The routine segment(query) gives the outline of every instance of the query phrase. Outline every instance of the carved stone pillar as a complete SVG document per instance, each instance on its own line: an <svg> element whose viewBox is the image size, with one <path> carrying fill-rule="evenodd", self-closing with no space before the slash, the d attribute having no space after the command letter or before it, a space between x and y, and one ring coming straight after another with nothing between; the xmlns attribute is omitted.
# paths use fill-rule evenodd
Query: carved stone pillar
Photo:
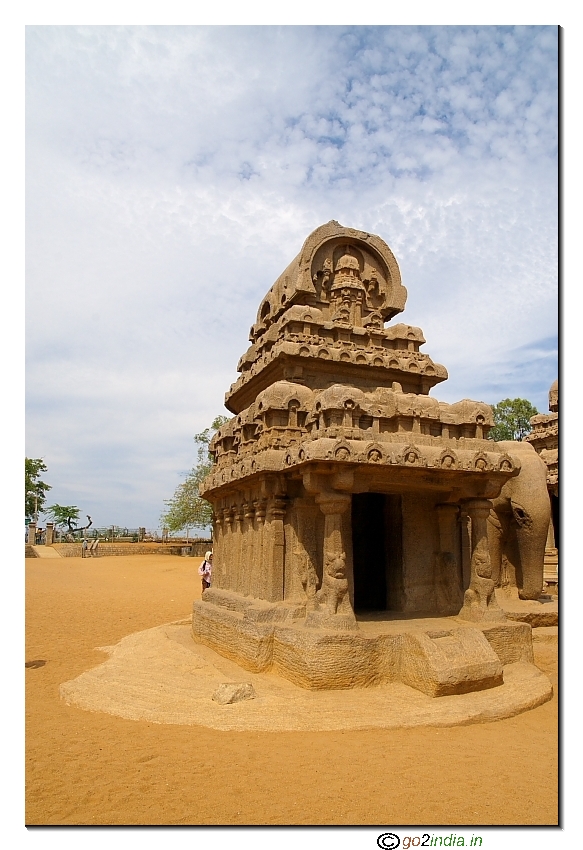
<svg viewBox="0 0 583 850"><path fill-rule="evenodd" d="M289 407L289 411L288 426L291 428L297 428L298 422L298 415L297 417L299 406L297 403L290 403Z"/></svg>
<svg viewBox="0 0 583 850"><path fill-rule="evenodd" d="M232 588L236 593L241 593L242 581L241 575L242 569L243 547L243 531L244 513L241 505L236 505L234 513L235 526L234 527L234 536L235 540L234 553L232 572Z"/></svg>
<svg viewBox="0 0 583 850"><path fill-rule="evenodd" d="M267 507L267 503L266 499L260 499L254 502L255 512L255 531L254 560L251 571L250 588L250 594L257 598L264 598L264 565L265 561L264 544L264 530Z"/></svg>
<svg viewBox="0 0 583 850"><path fill-rule="evenodd" d="M232 589L232 574L233 552L233 535L232 528L234 516L232 507L223 509L223 523L224 531L223 544L221 548L221 552L219 566L219 575L220 587L224 589Z"/></svg>
<svg viewBox="0 0 583 850"><path fill-rule="evenodd" d="M267 513L268 524L267 535L267 560L265 575L264 598L272 602L277 602L283 600L284 590L285 537L284 532L284 519L286 507L286 498L279 496L269 498Z"/></svg>
<svg viewBox="0 0 583 850"><path fill-rule="evenodd" d="M460 509L459 519L461 539L462 575L462 588L466 590L469 586L471 578L471 533L469 516L463 503Z"/></svg>
<svg viewBox="0 0 583 850"><path fill-rule="evenodd" d="M344 404L343 423L343 427L346 429L351 429L353 426L353 415L354 403L350 401L346 401Z"/></svg>
<svg viewBox="0 0 583 850"><path fill-rule="evenodd" d="M295 501L296 519L297 547L294 553L295 559L295 566L300 592L298 597L306 599L306 611L313 611L317 608L316 597L318 579L314 561L314 503L303 503L299 500Z"/></svg>
<svg viewBox="0 0 583 850"><path fill-rule="evenodd" d="M222 518L222 511L218 510L213 513L212 530L212 542L211 547L213 554L213 569L212 582L215 587L220 587L220 571L216 564L221 561L221 551L223 539Z"/></svg>
<svg viewBox="0 0 583 850"><path fill-rule="evenodd" d="M299 575L303 558L301 549L299 545L298 536L297 506L295 499L290 509L287 513L284 524L285 546L284 591L284 598L286 602L292 602L299 604L305 600Z"/></svg>
<svg viewBox="0 0 583 850"><path fill-rule="evenodd" d="M343 534L343 515L351 504L351 497L348 493L318 493L316 500L325 516L323 551L323 576L322 585L316 596L317 610L308 614L306 625L310 627L322 627L344 630L358 628L350 600L349 589L350 585L347 573L348 547Z"/></svg>
<svg viewBox="0 0 583 850"><path fill-rule="evenodd" d="M471 521L471 569L470 586L465 592L463 605L459 615L464 619L478 622L482 621L505 620L504 613L497 603L494 591L495 584L492 578L492 570L489 551L487 529L487 522L491 507L491 502L487 499L477 499L468 500L465 505Z"/></svg>
<svg viewBox="0 0 583 850"><path fill-rule="evenodd" d="M335 555L344 553L344 545L342 537L342 524L341 515L347 510L351 503L351 495L340 493L321 493L316 496L316 501L325 516L324 547L324 557L328 554Z"/></svg>
<svg viewBox="0 0 583 850"><path fill-rule="evenodd" d="M246 596L245 588L246 586L247 570L248 566L247 561L248 535L247 531L248 523L246 516L248 508L248 504L245 500L241 507L241 518L240 535L241 539L240 544L240 553L238 573L238 592Z"/></svg>
<svg viewBox="0 0 583 850"><path fill-rule="evenodd" d="M246 596L250 595L251 591L251 574L253 569L254 559L254 524L255 510L253 502L248 502L243 505L244 511L245 524L244 537L244 555L243 562L241 566L242 588L241 592Z"/></svg>
<svg viewBox="0 0 583 850"><path fill-rule="evenodd" d="M462 603L463 595L461 584L461 572L458 560L457 529L457 522L459 507L454 504L441 504L436 506L439 530L440 548L436 558L435 580L436 608L439 613L447 614L456 613Z"/></svg>
<svg viewBox="0 0 583 850"><path fill-rule="evenodd" d="M217 511L216 519L218 534L215 545L213 549L213 583L216 587L223 588L228 587L227 573L229 558L229 542L230 524L232 520L230 513L230 508L225 508Z"/></svg>
<svg viewBox="0 0 583 850"><path fill-rule="evenodd" d="M54 539L54 523L47 522L46 527L46 538L45 542L47 546L53 545ZM554 544L554 537L553 539L553 546ZM551 525L552 528L552 522Z"/></svg>
<svg viewBox="0 0 583 850"><path fill-rule="evenodd" d="M27 528L27 543L32 544L30 545L35 545L36 541L36 522L30 522Z"/></svg>

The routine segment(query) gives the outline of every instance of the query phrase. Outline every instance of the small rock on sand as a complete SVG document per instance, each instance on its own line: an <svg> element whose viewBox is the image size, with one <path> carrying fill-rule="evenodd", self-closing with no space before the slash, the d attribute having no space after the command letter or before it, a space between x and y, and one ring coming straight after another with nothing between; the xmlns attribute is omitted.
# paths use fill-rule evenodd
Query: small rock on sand
<svg viewBox="0 0 583 850"><path fill-rule="evenodd" d="M223 683L217 689L213 695L212 699L222 705L230 704L249 699L254 699L256 695L252 683Z"/></svg>

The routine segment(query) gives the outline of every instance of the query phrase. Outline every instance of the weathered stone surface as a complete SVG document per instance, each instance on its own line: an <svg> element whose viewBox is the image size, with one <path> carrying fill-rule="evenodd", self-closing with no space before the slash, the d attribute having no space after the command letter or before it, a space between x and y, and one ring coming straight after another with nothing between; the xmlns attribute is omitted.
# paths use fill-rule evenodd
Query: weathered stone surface
<svg viewBox="0 0 583 850"><path fill-rule="evenodd" d="M216 690L213 695L212 699L221 705L231 704L255 698L256 694L252 684L250 683L222 683Z"/></svg>
<svg viewBox="0 0 583 850"><path fill-rule="evenodd" d="M264 624L245 619L240 614L203 602L194 602L192 628L193 636L198 642L203 643L235 661L247 670L258 672L271 669L273 654L273 624Z"/></svg>
<svg viewBox="0 0 583 850"><path fill-rule="evenodd" d="M195 639L254 673L274 671L301 687L313 690L338 690L356 687L370 687L389 682L402 682L434 697L483 689L501 684L502 667L514 663L533 663L532 630L527 623L507 621L473 624L456 617L363 622L357 631L347 631L305 628L299 623L260 623L247 621L235 612L225 610L218 612L204 603L194 603L193 624Z"/></svg>
<svg viewBox="0 0 583 850"><path fill-rule="evenodd" d="M101 711L128 719L158 723L203 726L218 730L247 731L315 731L442 726L493 721L534 708L553 697L549 679L532 664L518 663L504 667L504 684L491 689L433 699L420 691L395 681L365 689L347 689L340 694L335 690L306 690L269 673L249 674L258 696L231 710L209 699L209 695L228 677L235 681L240 674L237 665L208 649L193 642L187 625L166 625L130 635L108 650L108 660L60 686L61 698L69 705L92 711Z"/></svg>
<svg viewBox="0 0 583 850"><path fill-rule="evenodd" d="M533 663L532 632L530 625L523 623L507 621L503 623L484 623L479 626L486 639L504 666L514 663L522 662Z"/></svg>
<svg viewBox="0 0 583 850"><path fill-rule="evenodd" d="M215 463L200 488L215 510L213 586L193 608L193 636L252 672L273 668L305 688L353 688L385 681L409 681L435 695L499 684L500 668L480 627L506 620L494 589L509 584L531 599L542 590L542 563L548 519L544 465L529 443L497 443L487 439L494 418L487 403L465 399L450 405L429 397L430 389L447 378L447 371L419 349L425 342L422 330L403 322L385 325L405 308L406 294L395 257L381 238L330 222L310 234L300 252L263 298L250 333L250 346L239 362L240 377L226 395L226 406L235 416L217 431L209 445ZM387 632L373 638L360 636L364 613L372 611L394 617L437 617L458 614L478 631L455 638L406 637L399 641ZM515 656L522 657L530 635L514 630L500 632L502 644L517 640ZM506 570L508 540L515 546L522 569Z"/></svg>
<svg viewBox="0 0 583 850"><path fill-rule="evenodd" d="M433 697L461 694L497 686L503 684L503 675L501 662L480 630L472 628L424 632L405 635L404 648L401 659L401 681Z"/></svg>
<svg viewBox="0 0 583 850"><path fill-rule="evenodd" d="M501 588L496 591L497 597L500 605L504 611L507 619L528 624L533 628L558 626L559 605L557 596L545 595L536 600L521 600L516 592L508 592Z"/></svg>
<svg viewBox="0 0 583 850"><path fill-rule="evenodd" d="M558 643L558 626L549 626L547 627L534 627L532 630L532 638L533 642L541 642Z"/></svg>
<svg viewBox="0 0 583 850"><path fill-rule="evenodd" d="M541 627L550 627L558 625L558 606L556 605L551 609L545 609L541 607L537 610L531 610L527 611L521 610L512 610L506 611L506 615L509 619L529 624L532 628Z"/></svg>

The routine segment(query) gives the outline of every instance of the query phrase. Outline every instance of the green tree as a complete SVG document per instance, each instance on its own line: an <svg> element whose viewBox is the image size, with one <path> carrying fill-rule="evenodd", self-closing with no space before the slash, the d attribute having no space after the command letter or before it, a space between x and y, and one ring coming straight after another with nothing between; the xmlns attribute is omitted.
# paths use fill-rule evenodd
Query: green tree
<svg viewBox="0 0 583 850"><path fill-rule="evenodd" d="M44 512L50 521L54 522L55 525L62 528L66 528L72 533L85 530L93 524L90 516L86 515L89 521L88 525L82 527L78 527L80 509L75 506L63 506L56 504L47 508Z"/></svg>
<svg viewBox="0 0 583 850"><path fill-rule="evenodd" d="M531 432L530 419L538 413L537 409L526 399L518 398L514 399L505 399L492 406L495 425L489 432L488 438L496 441L509 440L521 441Z"/></svg>
<svg viewBox="0 0 583 850"><path fill-rule="evenodd" d="M44 504L46 500L46 494L52 487L40 479L41 473L47 472L47 467L42 459L30 459L25 456L25 518L31 521L35 518L35 512L42 512Z"/></svg>
<svg viewBox="0 0 583 850"><path fill-rule="evenodd" d="M178 485L172 498L164 501L166 508L161 515L160 520L163 526L172 531L179 531L185 528L205 528L211 525L213 517L212 506L198 494L200 485L205 477L210 473L213 461L209 451L209 444L214 433L224 424L228 421L228 417L218 416L213 421L210 427L195 435L194 439L197 446L197 463L186 476L184 482Z"/></svg>

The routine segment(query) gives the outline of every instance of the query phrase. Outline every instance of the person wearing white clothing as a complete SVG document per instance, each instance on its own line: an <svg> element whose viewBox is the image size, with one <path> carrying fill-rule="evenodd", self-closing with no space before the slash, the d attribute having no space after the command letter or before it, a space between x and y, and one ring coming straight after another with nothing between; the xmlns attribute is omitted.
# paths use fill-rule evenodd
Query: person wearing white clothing
<svg viewBox="0 0 583 850"><path fill-rule="evenodd" d="M202 579L202 592L204 593L205 589L209 588L211 584L212 566L212 561L213 555L212 551L208 551L205 553L205 557L198 571Z"/></svg>

